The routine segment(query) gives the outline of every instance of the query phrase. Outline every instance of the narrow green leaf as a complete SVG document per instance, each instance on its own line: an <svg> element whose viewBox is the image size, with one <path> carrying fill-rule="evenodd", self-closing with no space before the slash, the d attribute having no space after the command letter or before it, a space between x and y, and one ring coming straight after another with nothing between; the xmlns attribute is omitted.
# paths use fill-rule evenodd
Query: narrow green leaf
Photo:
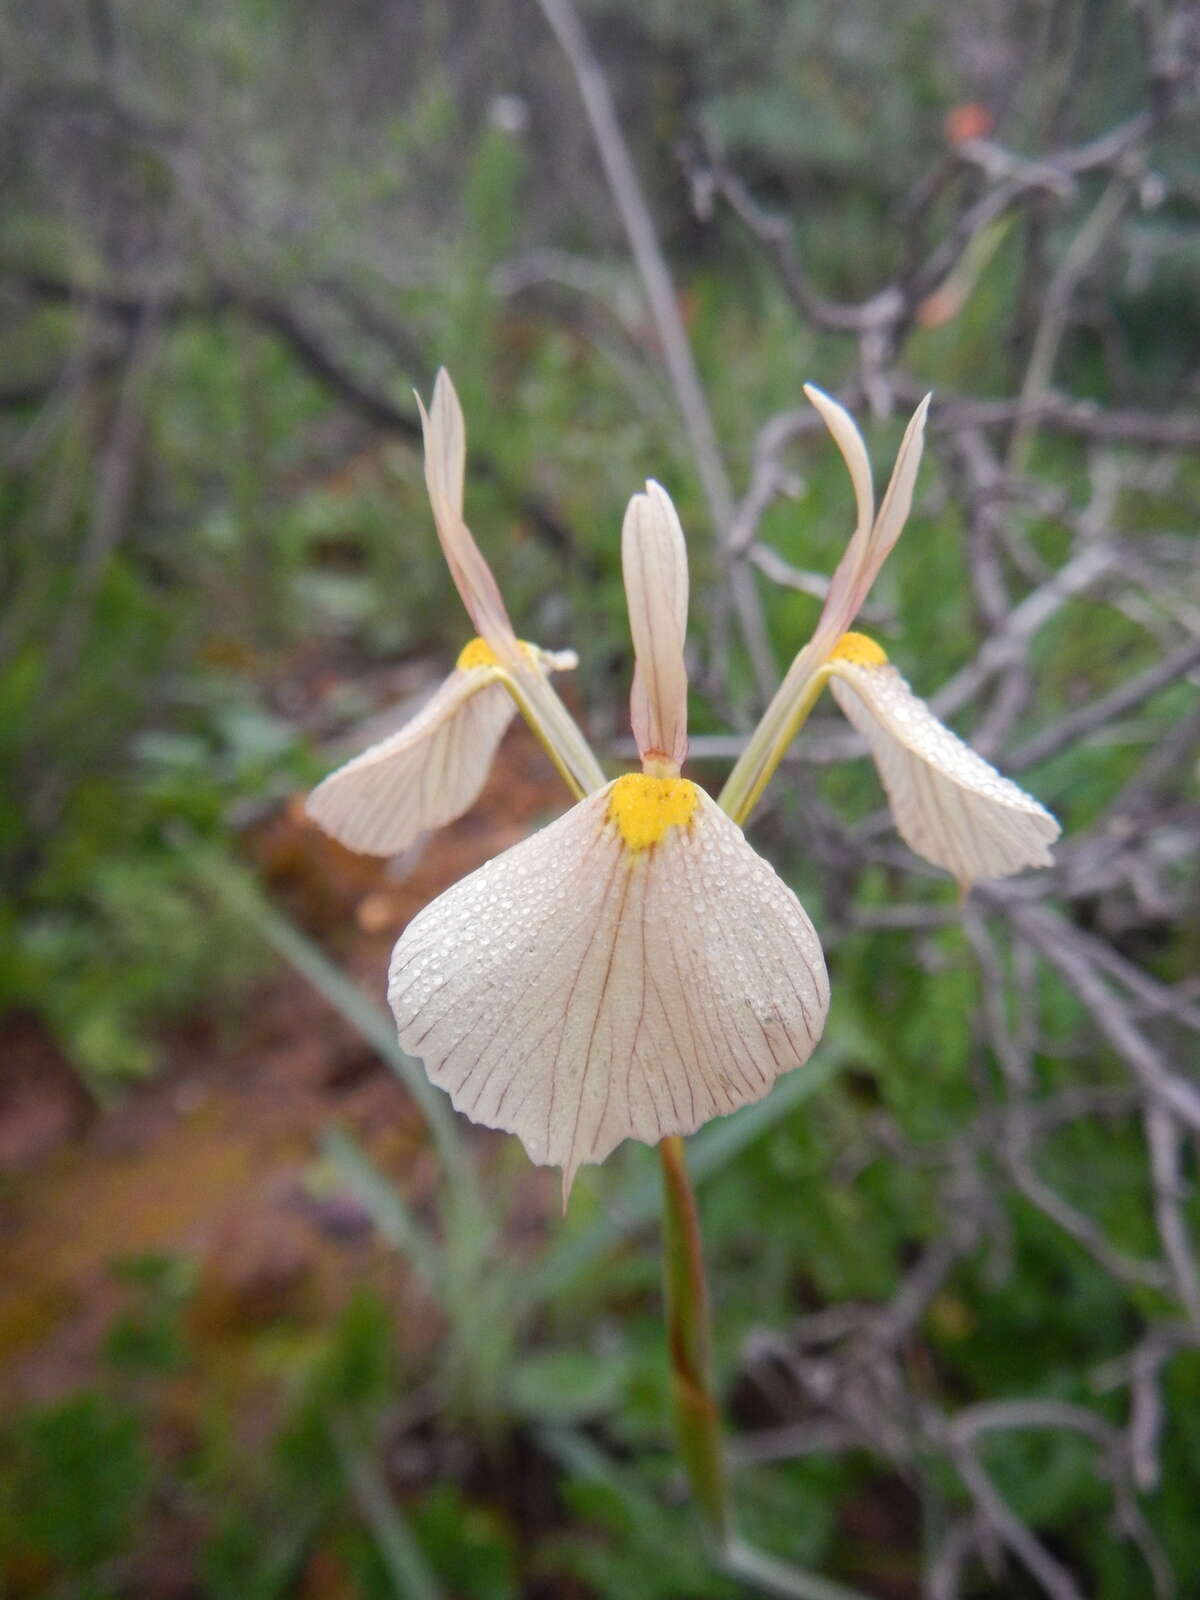
<svg viewBox="0 0 1200 1600"><path fill-rule="evenodd" d="M344 1129L336 1127L325 1133L321 1141L322 1152L342 1181L369 1214L378 1230L388 1243L407 1257L420 1274L428 1288L440 1296L443 1278L439 1247L433 1236L407 1204L395 1185L378 1169L356 1139Z"/></svg>
<svg viewBox="0 0 1200 1600"><path fill-rule="evenodd" d="M341 1419L335 1418L330 1421L330 1432L345 1480L360 1514L370 1530L399 1600L442 1600L442 1591L407 1523L391 1498L372 1455L354 1440L352 1431Z"/></svg>
<svg viewBox="0 0 1200 1600"><path fill-rule="evenodd" d="M454 1184L472 1186L473 1180L455 1118L446 1098L430 1084L419 1061L400 1048L391 1016L362 993L300 928L274 908L249 877L222 856L189 843L181 847L204 887L241 915L277 953L305 977L356 1031L373 1047L408 1088L425 1117L449 1178Z"/></svg>

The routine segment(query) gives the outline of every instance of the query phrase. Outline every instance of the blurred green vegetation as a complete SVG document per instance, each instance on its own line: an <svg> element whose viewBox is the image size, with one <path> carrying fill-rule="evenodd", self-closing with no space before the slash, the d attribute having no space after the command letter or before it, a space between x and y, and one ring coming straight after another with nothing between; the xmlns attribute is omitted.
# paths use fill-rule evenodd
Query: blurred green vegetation
<svg viewBox="0 0 1200 1600"><path fill-rule="evenodd" d="M329 767L324 745L379 708L380 667L454 654L467 626L433 539L407 391L444 362L459 386L469 426L468 514L523 635L579 650L579 715L604 738L623 735L628 658L617 536L627 495L651 474L671 489L693 542L695 657L712 656L713 540L664 381L638 358L648 332L593 196L566 207L571 141L548 153L552 90L498 27L496 5L455 71L456 10L431 7L397 94L367 72L380 7L313 7L308 31L277 5L231 1L215 7L114 8L144 118L193 115L184 84L207 103L214 165L235 157L267 222L214 244L203 204L190 211L173 147L110 128L101 151L129 193L97 219L77 195L48 199L45 145L11 153L13 198L0 225L8 382L39 390L2 414L0 722L0 1005L41 1017L95 1097L109 1099L163 1064L183 1018L235 1030L272 957L242 839ZM333 1327L264 1330L259 1354L279 1396L261 1449L239 1437L239 1397L204 1391L182 1446L164 1439L163 1408L211 1358L191 1316L196 1266L185 1254L123 1263L127 1307L108 1329L101 1385L12 1415L0 1425L0 1594L107 1600L136 1592L148 1543L177 1536L198 1562L188 1593L252 1600L303 1594L734 1596L698 1546L668 1451L652 1156L639 1148L584 1176L535 1271L505 1240L520 1229L515 1160L496 1173L497 1194L414 1216L348 1136L329 1145L312 1182L351 1186L389 1239L424 1242L443 1337L420 1370L400 1370L391 1304L365 1287ZM746 482L757 427L812 378L836 390L852 353L802 327L741 237L718 226L698 238L664 151L698 119L793 213L810 271L847 298L868 292L905 254L896 208L942 149L941 118L970 88L948 36L979 21L938 7L710 4L592 6L597 39L631 63L620 85L680 272L690 331L736 483ZM944 1220L945 1176L935 1154L977 1112L993 1069L980 1042L978 971L959 925L915 931L855 931L832 946L835 1000L820 1076L693 1142L718 1304L719 1369L731 1389L749 1336L829 1303L885 1300ZM921 1325L931 1399L1051 1397L1124 1413L1125 1394L1097 1398L1091 1376L1123 1353L1163 1297L1119 1284L1031 1205L1008 1193L994 1259L982 1248L954 1271ZM920 1564L909 1485L854 1451L738 1473L747 1530L775 1553L887 1593L912 1594ZM988 1441L985 1460L1005 1498L1108 1600L1151 1593L1144 1566L1113 1527L1094 1449L1072 1435L1009 1431ZM877 589L891 655L924 694L964 663L973 622L960 508L929 465L912 525ZM1008 395L1024 258L1016 229L1000 242L962 316L913 336L907 364L929 385ZM1149 1181L1136 1117L1066 1127L1043 1145L1043 1172L1132 1255L1153 1249ZM1018 736L1154 660L1147 634L1114 603L1072 601L1037 640L1039 695ZM1141 397L1167 395L1200 331L1192 251L1159 250L1173 219L1147 213L1148 282L1115 302L1138 349ZM306 300L325 274L347 284L411 340L411 360L325 306L356 378L409 424L377 427L252 302ZM1200 1355L1171 1362L1161 1485L1146 1498L1146 1515L1179 1574L1200 1574ZM1071 749L1037 770L1034 786L1071 832L1093 823L1184 704L1183 684L1144 707L1130 736ZM851 518L844 468L824 437L796 447L802 495L770 507L762 536L799 568L830 571ZM153 237L147 255L194 310L150 310L111 351L85 299L40 298L21 278L42 271L92 288L131 276L110 238L134 213ZM599 312L576 321L496 289L496 268L546 240L597 260ZM1123 9L1079 7L1100 20L1077 125L1100 130L1138 102ZM1037 1003L1060 1052L1038 1057L1039 1088L1118 1080L1104 1053L1077 1060L1080 1005L1047 978ZM808 789L782 782L766 846L822 929L836 919L804 852ZM4 23L24 83L107 82L75 28L52 63L53 17L35 29ZM1127 508L1146 538L1189 525L1200 479L1196 460ZM852 820L879 806L875 775L860 761L813 777L820 800ZM771 587L765 611L781 666L815 619L812 597ZM1074 505L1086 493L1086 447L1039 440L1035 470ZM750 675L736 647L719 665L729 696L695 698L695 733L725 732ZM1195 938L1155 933L1137 955L1165 983L1195 966ZM1109 399L1094 340L1076 334L1065 355L1073 391ZM964 1496L943 1463L919 1464L927 1519L944 1521ZM489 121L480 87L528 96L538 138ZM890 1161L861 1129L881 1109L929 1161ZM879 866L856 886L864 908L894 904L899 875ZM1036 152L1041 102L1034 83L1012 121ZM1062 529L1028 512L1030 547L1052 560ZM951 884L905 881L907 900L950 908ZM896 421L867 428L876 464L891 460ZM79 389L39 382L83 364ZM239 291L214 310L205 294L231 281ZM750 1426L763 1400L732 1392Z"/></svg>

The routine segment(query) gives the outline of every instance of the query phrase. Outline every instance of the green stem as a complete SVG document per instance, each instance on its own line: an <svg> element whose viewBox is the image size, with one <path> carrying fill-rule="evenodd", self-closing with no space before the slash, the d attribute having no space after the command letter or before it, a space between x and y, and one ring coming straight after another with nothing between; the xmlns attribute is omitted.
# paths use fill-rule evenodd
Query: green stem
<svg viewBox="0 0 1200 1600"><path fill-rule="evenodd" d="M811 643L797 657L727 780L718 798L718 804L740 827L744 825L779 763L811 712L825 685L828 676L820 656L814 656Z"/></svg>
<svg viewBox="0 0 1200 1600"><path fill-rule="evenodd" d="M734 1531L721 1416L713 1390L711 1310L696 1201L687 1170L682 1137L672 1136L659 1143L664 1199L664 1265L667 1332L675 1426L681 1459L717 1563L728 1573L781 1600L866 1600L859 1592L763 1554L743 1542ZM828 675L811 651L801 653L717 802L740 825L744 824L787 748L818 700Z"/></svg>
<svg viewBox="0 0 1200 1600"><path fill-rule="evenodd" d="M672 1135L659 1144L664 1190L664 1267L667 1331L675 1421L680 1453L701 1519L717 1551L725 1550L731 1534L723 1437L719 1410L713 1393L710 1305L695 1196L687 1172L682 1138Z"/></svg>
<svg viewBox="0 0 1200 1600"><path fill-rule="evenodd" d="M733 1524L722 1422L713 1387L711 1313L696 1199L687 1171L682 1139L672 1135L659 1144L664 1196L664 1267L667 1330L674 1418L680 1456L716 1565L762 1592L786 1600L867 1600L859 1591L759 1552L738 1538Z"/></svg>

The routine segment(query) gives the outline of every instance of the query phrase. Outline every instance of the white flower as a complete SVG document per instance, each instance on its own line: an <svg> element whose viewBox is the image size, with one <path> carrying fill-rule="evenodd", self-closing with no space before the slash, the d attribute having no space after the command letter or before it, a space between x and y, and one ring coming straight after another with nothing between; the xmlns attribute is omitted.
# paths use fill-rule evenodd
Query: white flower
<svg viewBox="0 0 1200 1600"><path fill-rule="evenodd" d="M840 707L870 745L900 834L916 853L953 874L964 889L975 881L1052 864L1049 846L1061 830L1049 812L962 742L912 691L875 641L849 630L881 566L898 539L908 515L921 456L928 398L919 406L904 435L888 490L876 517L870 467L862 438L847 412L819 390L806 385L806 394L822 415L848 466L856 498L857 527L837 568L814 635L796 659L722 792L721 803L733 816L746 816L826 683Z"/></svg>
<svg viewBox="0 0 1200 1600"><path fill-rule="evenodd" d="M884 500L876 517L870 468L863 440L847 411L815 387L807 384L804 392L820 412L843 455L851 475L857 510L856 528L833 575L814 634L795 659L731 773L720 795L721 807L740 820L747 818L825 684L824 669L828 656L855 619L879 571L899 537L908 516L921 457L928 396L917 409L904 434Z"/></svg>
<svg viewBox="0 0 1200 1600"><path fill-rule="evenodd" d="M704 792L678 774L686 751L686 675L682 656L687 607L686 551L677 517L666 493L654 482L630 503L623 531L623 564L637 661L631 698L633 726L645 770L618 778L581 801L568 814L455 885L416 916L395 947L388 993L404 1048L423 1058L429 1075L471 1119L516 1133L534 1162L562 1166L565 1196L580 1164L601 1160L626 1137L655 1143L764 1096L778 1075L805 1062L821 1034L828 1005L828 982L819 940L798 899Z"/></svg>
<svg viewBox="0 0 1200 1600"><path fill-rule="evenodd" d="M463 423L449 380L441 373L425 428L427 481L443 550L480 636L465 649L451 678L408 727L333 774L310 798L310 809L335 835L360 848L391 851L420 829L457 816L475 798L516 701L580 800L567 814L452 887L413 918L393 951L388 992L403 1047L424 1059L428 1075L473 1120L517 1134L534 1162L562 1167L565 1196L581 1163L600 1161L626 1137L655 1143L762 1097L778 1076L806 1061L823 1031L830 991L819 940L796 896L747 842L739 828L825 685L870 743L902 836L916 850L963 882L1046 863L1058 826L1047 812L940 725L869 638L848 631L908 515L921 456L926 401L909 423L878 515L863 441L848 414L818 390L808 390L844 455L854 488L858 518L812 638L796 658L716 804L680 772L687 753L687 555L680 524L667 494L653 481L629 502L622 533L622 560L635 656L630 716L643 770L608 781L547 680L548 671L574 662L517 641L490 572L462 519Z"/></svg>
<svg viewBox="0 0 1200 1600"><path fill-rule="evenodd" d="M573 652L551 653L516 638L493 575L463 520L465 433L461 408L447 373L437 376L430 413L421 406L426 455L426 480L440 542L459 593L479 635L462 650L455 668L422 710L401 731L367 749L326 778L308 797L307 813L343 845L366 853L389 855L402 851L423 831L449 823L469 809L478 798L505 730L520 704L574 786L583 788L600 774L597 765L547 680L547 672L572 668L578 663Z"/></svg>

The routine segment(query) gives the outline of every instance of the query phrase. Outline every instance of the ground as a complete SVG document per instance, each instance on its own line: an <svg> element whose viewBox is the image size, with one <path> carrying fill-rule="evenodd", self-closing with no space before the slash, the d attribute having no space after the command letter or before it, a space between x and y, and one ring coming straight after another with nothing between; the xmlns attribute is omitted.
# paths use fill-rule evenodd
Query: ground
<svg viewBox="0 0 1200 1600"><path fill-rule="evenodd" d="M198 1014L164 1034L166 1069L102 1109L91 1100L43 1027L26 1014L7 1019L0 1047L7 1068L0 1091L0 1402L8 1413L103 1384L113 1329L138 1294L137 1261L181 1260L195 1273L186 1311L186 1336L196 1358L164 1389L157 1427L181 1451L215 1394L239 1413L244 1443L267 1436L278 1421L278 1385L270 1381L267 1330L285 1327L293 1334L327 1327L361 1284L369 1284L392 1308L401 1355L417 1361L439 1334L437 1315L352 1197L314 1182L322 1133L338 1124L349 1128L415 1207L427 1204L438 1175L421 1119L402 1085L345 1021L295 972L278 969L258 986L236 1020ZM382 1003L389 950L402 926L432 895L517 839L567 801L560 782L531 736L518 726L509 734L482 800L465 819L422 844L399 866L354 856L322 837L304 818L302 796L254 828L243 844L270 896L329 949L339 966ZM557 1213L557 1185L552 1173L531 1173L521 1229ZM499 1144L498 1136L478 1133L481 1157Z"/></svg>

